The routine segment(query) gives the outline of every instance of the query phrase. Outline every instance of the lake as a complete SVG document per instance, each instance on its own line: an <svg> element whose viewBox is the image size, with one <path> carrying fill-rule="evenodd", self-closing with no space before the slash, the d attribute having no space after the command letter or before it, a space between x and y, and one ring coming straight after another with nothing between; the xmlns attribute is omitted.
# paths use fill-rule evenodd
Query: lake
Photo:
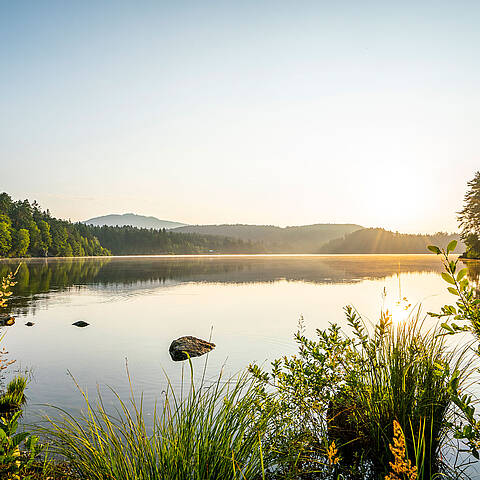
<svg viewBox="0 0 480 480"><path fill-rule="evenodd" d="M266 255L262 256L175 256L39 259L22 260L11 304L17 324L7 328L3 343L8 351L8 358L17 360L9 371L28 369L31 373L26 420L34 421L39 413L48 410L43 404L52 404L76 413L82 406L81 398L68 372L93 396L98 385L106 393L105 385L111 386L125 399L129 391L125 365L127 359L135 390L143 393L148 410L166 387L166 374L176 388L180 388L184 363L171 361L168 351L171 340L184 335L193 335L207 340L211 337L217 347L208 356L206 379L215 378L223 367L225 377L241 371L251 362L266 364L277 357L297 351L292 337L302 316L308 334L313 335L316 328L326 328L330 322L344 323L343 306L353 304L364 317L374 322L382 308L388 308L397 320L405 316L405 305L422 303L424 311L438 311L441 305L453 300L440 276L442 269L440 258L434 255L347 255L339 256ZM2 260L0 264L0 277L19 265L19 260ZM196 380L203 375L205 356L193 360ZM472 263L469 272L470 279L478 281L478 264ZM85 329L71 325L80 319L91 324ZM24 326L27 321L35 322L33 327ZM427 325L433 325L433 319L427 319Z"/></svg>

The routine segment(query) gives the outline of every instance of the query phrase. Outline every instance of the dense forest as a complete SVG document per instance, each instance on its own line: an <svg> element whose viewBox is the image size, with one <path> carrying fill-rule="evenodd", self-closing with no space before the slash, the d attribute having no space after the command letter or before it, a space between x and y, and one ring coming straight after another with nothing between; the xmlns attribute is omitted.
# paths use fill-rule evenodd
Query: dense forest
<svg viewBox="0 0 480 480"><path fill-rule="evenodd" d="M49 210L43 211L35 200L32 204L27 200L15 201L4 191L0 196L0 257L52 256L87 256L110 255L109 251L103 247L97 239L86 226L57 219L51 216Z"/></svg>
<svg viewBox="0 0 480 480"><path fill-rule="evenodd" d="M127 226L121 227L95 226L61 220L52 217L48 210L42 210L35 200L32 204L27 200L15 201L5 192L0 194L0 257L42 257L51 256L56 257L115 255L151 254L238 253L260 253L265 251L261 244L217 236L195 234L175 233L165 230L138 228Z"/></svg>
<svg viewBox="0 0 480 480"><path fill-rule="evenodd" d="M227 237L192 233L179 233L164 229L160 230L139 228L128 226L119 227L107 226L88 226L89 231L97 238L103 246L107 248L115 255L126 255L177 254L227 253L262 253L266 250L261 244Z"/></svg>
<svg viewBox="0 0 480 480"><path fill-rule="evenodd" d="M369 228L356 231L342 238L336 239L329 242L320 248L319 253L332 254L377 254L400 253L428 253L427 245L436 245L444 247L452 240L458 240L456 252L462 252L466 246L459 240L459 235L440 232L432 235L427 235L403 234L386 230L381 228Z"/></svg>
<svg viewBox="0 0 480 480"><path fill-rule="evenodd" d="M233 225L225 224L223 225L191 225L173 229L173 232L205 234L212 235L218 235L240 239L246 241L261 242L264 250L270 253L316 253L321 246L327 242L363 228L362 226L353 224L318 224L299 226L280 227L269 225L251 225L239 224Z"/></svg>

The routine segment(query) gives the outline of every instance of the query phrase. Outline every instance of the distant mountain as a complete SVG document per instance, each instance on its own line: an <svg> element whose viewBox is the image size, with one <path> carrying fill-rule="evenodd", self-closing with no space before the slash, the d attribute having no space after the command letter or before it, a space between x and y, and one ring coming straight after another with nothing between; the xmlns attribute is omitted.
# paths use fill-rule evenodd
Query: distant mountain
<svg viewBox="0 0 480 480"><path fill-rule="evenodd" d="M220 236L234 238L245 241L258 242L264 246L265 250L271 253L317 253L321 246L329 241L346 235L355 231L364 228L359 225L351 224L317 224L311 225L282 227L267 225L249 225L239 224L231 225L226 224L222 225L190 225L176 228L172 231L182 233L194 233Z"/></svg>
<svg viewBox="0 0 480 480"><path fill-rule="evenodd" d="M186 225L184 223L162 220L152 216L146 216L129 213L124 214L114 214L92 218L83 222L84 223L90 225L101 226L105 225L110 226L133 226L138 228L157 229L170 229L178 227L182 227Z"/></svg>
<svg viewBox="0 0 480 480"><path fill-rule="evenodd" d="M319 249L319 253L332 254L367 254L430 253L427 249L427 245L434 245L445 248L448 243L453 240L459 241L454 253L460 253L465 251L465 247L458 234L451 234L440 232L431 235L415 234L403 234L386 230L381 228L366 228L349 234L341 238L332 240Z"/></svg>

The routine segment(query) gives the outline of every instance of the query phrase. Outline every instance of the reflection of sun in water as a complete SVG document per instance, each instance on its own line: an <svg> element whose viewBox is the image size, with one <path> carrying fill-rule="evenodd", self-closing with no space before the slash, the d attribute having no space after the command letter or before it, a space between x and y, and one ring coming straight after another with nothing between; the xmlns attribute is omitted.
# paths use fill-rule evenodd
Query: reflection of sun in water
<svg viewBox="0 0 480 480"><path fill-rule="evenodd" d="M397 323L405 321L409 318L412 310L411 305L406 297L403 298L393 303L392 310L391 309L392 320Z"/></svg>
<svg viewBox="0 0 480 480"><path fill-rule="evenodd" d="M398 324L407 320L411 314L413 309L411 304L406 297L402 297L400 296L395 300L389 297L388 296L385 287L382 295L383 299L383 306L382 311L386 317L389 317L393 322Z"/></svg>

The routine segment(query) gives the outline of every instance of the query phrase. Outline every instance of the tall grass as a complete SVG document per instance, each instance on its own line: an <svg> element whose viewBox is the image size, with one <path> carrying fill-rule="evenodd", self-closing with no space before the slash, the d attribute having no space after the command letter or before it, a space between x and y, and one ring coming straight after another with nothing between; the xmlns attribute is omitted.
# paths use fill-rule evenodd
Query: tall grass
<svg viewBox="0 0 480 480"><path fill-rule="evenodd" d="M9 416L21 409L26 400L25 391L28 381L26 377L22 376L17 376L9 382L5 391L0 394L0 417Z"/></svg>
<svg viewBox="0 0 480 480"><path fill-rule="evenodd" d="M347 390L348 406L350 410L350 422L355 424L356 433L376 473L383 474L391 459L388 445L392 441L394 420L399 423L405 435L406 448L410 458L416 459L417 479L430 479L441 471L440 450L446 441L454 406L451 395L451 384L461 378L465 381L468 377L468 367L461 354L446 346L445 337L440 335L437 329L426 329L418 311L406 321L395 325L387 315L383 315L372 334L367 336L354 311L348 310L347 314L359 342L355 348L357 361L352 373L359 378L352 378L351 385L353 389Z"/></svg>
<svg viewBox="0 0 480 480"><path fill-rule="evenodd" d="M93 480L150 480L261 479L269 458L264 456L262 441L271 413L258 408L258 397L254 386L245 375L224 382L220 376L212 385L195 388L192 382L184 398L177 396L169 383L163 405L158 413L155 408L151 429L146 423L142 400L136 401L133 394L128 403L116 396L117 412L113 417L106 409L101 398L94 405L83 391L86 412L78 419L64 411L60 411L60 419L48 418L48 425L42 432L50 438L54 451L68 460L73 470L82 478Z"/></svg>

